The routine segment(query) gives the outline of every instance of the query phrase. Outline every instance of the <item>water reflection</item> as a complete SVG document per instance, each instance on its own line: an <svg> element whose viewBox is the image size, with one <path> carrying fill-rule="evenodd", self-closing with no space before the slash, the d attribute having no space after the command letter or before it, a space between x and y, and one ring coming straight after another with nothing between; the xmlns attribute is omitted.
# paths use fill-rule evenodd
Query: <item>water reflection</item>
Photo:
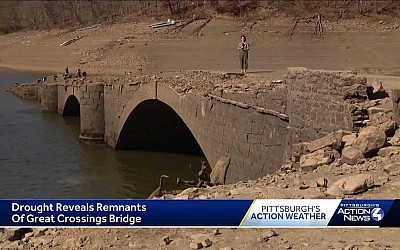
<svg viewBox="0 0 400 250"><path fill-rule="evenodd" d="M116 151L105 145L89 145L79 143L80 122L78 117L63 117L53 113L41 113L39 102L20 99L4 90L14 82L24 82L35 81L38 77L23 74L5 73L0 72L0 142L0 172L0 198L146 198L158 185L159 175L165 174L171 177L167 182L167 188L176 188L174 176L193 180L193 175L189 170L188 165L191 164L196 169L200 168L200 157L176 154L133 151Z"/></svg>

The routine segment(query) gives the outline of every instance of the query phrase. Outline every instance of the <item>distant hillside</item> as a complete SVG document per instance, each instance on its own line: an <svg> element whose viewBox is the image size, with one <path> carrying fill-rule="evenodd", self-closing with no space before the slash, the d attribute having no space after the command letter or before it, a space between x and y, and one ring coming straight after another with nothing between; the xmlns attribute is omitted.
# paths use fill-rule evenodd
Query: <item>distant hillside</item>
<svg viewBox="0 0 400 250"><path fill-rule="evenodd" d="M162 0L156 1L138 0L136 1L0 1L0 33L9 33L24 29L42 29L58 27L62 28L82 26L98 23L107 23L119 21L127 21L150 17L157 19L169 17L175 18L199 17L211 17L217 15L229 15L241 18L254 19L265 19L282 15L293 17L305 17L319 13L326 19L354 18L372 15L383 15L397 17L400 12L400 1L394 0L389 1L379 0L336 0L314 1L283 0L279 1L273 0L224 0L197 0L193 1L181 0Z"/></svg>

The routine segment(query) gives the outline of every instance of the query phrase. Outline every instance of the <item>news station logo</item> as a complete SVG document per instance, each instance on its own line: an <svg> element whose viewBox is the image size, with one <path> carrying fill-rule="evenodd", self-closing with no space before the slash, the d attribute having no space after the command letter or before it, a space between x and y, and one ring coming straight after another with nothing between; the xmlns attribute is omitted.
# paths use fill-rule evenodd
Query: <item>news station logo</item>
<svg viewBox="0 0 400 250"><path fill-rule="evenodd" d="M380 221L382 220L384 216L384 212L382 208L373 208L371 214L371 218L375 221Z"/></svg>
<svg viewBox="0 0 400 250"><path fill-rule="evenodd" d="M373 221L377 222L381 221L384 217L384 210L378 206L380 205L378 204L369 204L355 203L353 204L341 204L340 207L337 212L337 215L342 216L343 216L343 221L346 222L373 222Z"/></svg>

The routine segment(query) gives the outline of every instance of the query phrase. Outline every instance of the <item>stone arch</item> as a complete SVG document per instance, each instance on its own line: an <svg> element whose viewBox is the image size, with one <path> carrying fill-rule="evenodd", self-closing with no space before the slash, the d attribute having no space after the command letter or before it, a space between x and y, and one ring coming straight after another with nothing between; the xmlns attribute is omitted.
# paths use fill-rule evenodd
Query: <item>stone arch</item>
<svg viewBox="0 0 400 250"><path fill-rule="evenodd" d="M66 99L62 113L63 116L80 116L80 104L79 100L73 95L71 95Z"/></svg>
<svg viewBox="0 0 400 250"><path fill-rule="evenodd" d="M116 145L116 149L130 149L156 151L184 153L199 155L204 155L203 151L190 130L178 114L168 105L156 99L148 99L138 104L132 111L125 123L122 129Z"/></svg>
<svg viewBox="0 0 400 250"><path fill-rule="evenodd" d="M210 157L211 151L207 151L206 142L196 129L194 125L196 122L194 117L186 110L185 99L172 89L165 85L156 83L156 86L149 84L143 85L136 89L134 94L128 100L119 114L115 126L114 142L110 144L117 149L124 148L124 140L121 136L126 136L127 131L126 125L133 124L136 129L138 125L133 120L137 114L142 121L148 119L148 123L156 122L157 117L149 117L149 115L157 115L151 112L162 109L163 115L162 119L168 123L164 125L170 128L173 120L179 125L176 125L177 129L183 130L182 134L178 136L181 140L182 146L171 147L174 151L183 153L194 153L201 154L205 157L212 167L214 163ZM167 133L156 133L153 136L161 135L165 139L166 137L169 142L173 136ZM188 152L182 151L182 147L186 146L193 143ZM158 127L162 128L163 124L153 124L149 127L153 129ZM136 144L147 136L143 134L141 138L137 139ZM156 149L146 145L145 149ZM159 145L163 151L166 145ZM178 130L168 130L173 134ZM133 134L136 132L131 130ZM146 135L151 137L152 135ZM155 137L151 139L157 139Z"/></svg>
<svg viewBox="0 0 400 250"><path fill-rule="evenodd" d="M58 112L60 115L64 115L64 110L67 104L67 102L71 96L75 97L77 101L81 104L82 96L82 92L81 87L83 86L76 86L70 85L72 86L66 85L59 85L58 88ZM80 113L82 113L82 110L80 110Z"/></svg>

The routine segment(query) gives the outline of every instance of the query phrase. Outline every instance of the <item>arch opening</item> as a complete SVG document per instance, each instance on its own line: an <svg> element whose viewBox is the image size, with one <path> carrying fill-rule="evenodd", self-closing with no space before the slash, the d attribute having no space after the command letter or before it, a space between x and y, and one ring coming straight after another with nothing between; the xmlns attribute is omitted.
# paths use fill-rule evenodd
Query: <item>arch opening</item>
<svg viewBox="0 0 400 250"><path fill-rule="evenodd" d="M78 100L75 96L71 95L72 96L69 96L65 104L63 112L63 116L75 116L79 117L80 115L80 104Z"/></svg>
<svg viewBox="0 0 400 250"><path fill-rule="evenodd" d="M125 150L137 150L163 152L178 153L195 155L204 157L204 154L199 144L185 123L177 113L168 105L158 100L145 100L138 105L130 114L124 124L117 142L116 149Z"/></svg>

